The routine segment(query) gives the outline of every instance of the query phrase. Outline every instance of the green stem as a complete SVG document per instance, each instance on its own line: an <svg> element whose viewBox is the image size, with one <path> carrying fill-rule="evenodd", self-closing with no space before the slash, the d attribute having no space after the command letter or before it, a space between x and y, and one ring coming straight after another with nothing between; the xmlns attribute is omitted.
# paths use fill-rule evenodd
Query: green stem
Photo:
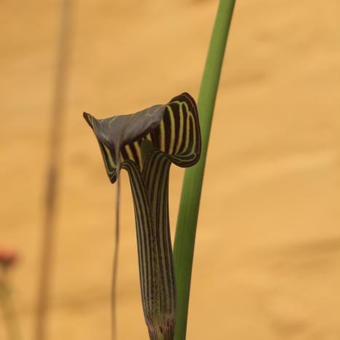
<svg viewBox="0 0 340 340"><path fill-rule="evenodd" d="M202 151L199 163L185 172L177 225L174 247L174 260L177 295L177 311L175 333L175 340L184 340L186 337L186 331L190 286L196 229L202 186L208 143L219 80L222 66L225 48L233 12L235 0L220 0L205 67L200 89L198 101L198 109L199 113L202 137Z"/></svg>
<svg viewBox="0 0 340 340"><path fill-rule="evenodd" d="M19 328L13 304L11 298L11 294L9 288L5 286L0 286L0 304L3 310L3 315L6 328L8 337L9 340L20 340L20 335Z"/></svg>

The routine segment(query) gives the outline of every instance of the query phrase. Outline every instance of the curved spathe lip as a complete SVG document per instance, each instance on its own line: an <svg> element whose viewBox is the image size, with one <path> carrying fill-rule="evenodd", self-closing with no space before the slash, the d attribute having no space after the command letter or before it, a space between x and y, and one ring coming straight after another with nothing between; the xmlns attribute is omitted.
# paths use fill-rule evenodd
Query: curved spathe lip
<svg viewBox="0 0 340 340"><path fill-rule="evenodd" d="M155 105L133 114L112 116L104 119L97 119L89 113L84 112L84 118L93 130L98 141L103 156L106 169L111 182L114 183L116 179L117 163L116 152L120 151L120 160L122 167L126 161L134 161L142 171L143 165L142 144L144 140L148 140L156 151L160 151L173 163L182 167L188 167L193 165L198 162L201 150L201 137L197 107L193 98L187 93L183 93L171 99L169 103L165 105Z"/></svg>

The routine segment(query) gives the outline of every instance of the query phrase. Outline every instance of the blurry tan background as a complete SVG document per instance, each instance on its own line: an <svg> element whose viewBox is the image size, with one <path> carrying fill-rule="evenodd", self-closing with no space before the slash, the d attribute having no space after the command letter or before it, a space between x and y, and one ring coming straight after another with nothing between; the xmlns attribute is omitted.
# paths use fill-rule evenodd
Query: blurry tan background
<svg viewBox="0 0 340 340"><path fill-rule="evenodd" d="M337 0L320 1L314 0L285 1L246 0L237 2L217 101L199 219L187 339L273 340L277 339L340 340L340 4ZM156 103L162 103L184 90L197 97L210 35L218 2L214 0L141 0L82 0L75 3L72 60L64 131L62 173L58 210L58 223L49 327L50 340L71 339L110 339L110 286L114 228L114 187L109 184L95 138L81 117L84 110L102 117L112 114L130 113ZM32 339L33 309L36 291L45 178L48 154L48 133L56 60L57 38L60 20L60 0L31 1L1 0L0 5L0 165L0 246L17 248L21 259L12 276L16 302L24 339ZM140 302L134 221L129 184L124 173L122 187L122 218L118 297L118 339L148 339ZM171 181L171 220L174 227L183 171L173 167ZM0 339L4 339L3 326L0 322Z"/></svg>

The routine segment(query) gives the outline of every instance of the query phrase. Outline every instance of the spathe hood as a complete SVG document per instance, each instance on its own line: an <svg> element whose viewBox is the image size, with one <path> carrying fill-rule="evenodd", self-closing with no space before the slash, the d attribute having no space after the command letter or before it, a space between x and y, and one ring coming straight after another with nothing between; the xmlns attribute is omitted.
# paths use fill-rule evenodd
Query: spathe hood
<svg viewBox="0 0 340 340"><path fill-rule="evenodd" d="M84 112L84 117L96 135L103 156L106 169L111 182L114 183L116 179L117 163L116 153L120 152L120 161L122 167L125 161L134 161L142 172L144 162L142 148L143 141L149 141L155 151L161 151L172 162L177 165L183 167L188 167L194 164L199 160L201 149L201 142L197 108L194 100L188 93L184 93L171 99L169 103L165 105L156 105L133 114L113 116L105 119L97 119L89 113Z"/></svg>

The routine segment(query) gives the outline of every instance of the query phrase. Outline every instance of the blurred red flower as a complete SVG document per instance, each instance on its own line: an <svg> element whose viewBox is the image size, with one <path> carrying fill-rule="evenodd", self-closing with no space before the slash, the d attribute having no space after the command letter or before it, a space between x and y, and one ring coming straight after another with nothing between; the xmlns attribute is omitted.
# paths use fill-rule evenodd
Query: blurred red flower
<svg viewBox="0 0 340 340"><path fill-rule="evenodd" d="M8 268L14 265L18 260L18 253L12 250L6 250L0 249L0 266L5 267L3 268Z"/></svg>

